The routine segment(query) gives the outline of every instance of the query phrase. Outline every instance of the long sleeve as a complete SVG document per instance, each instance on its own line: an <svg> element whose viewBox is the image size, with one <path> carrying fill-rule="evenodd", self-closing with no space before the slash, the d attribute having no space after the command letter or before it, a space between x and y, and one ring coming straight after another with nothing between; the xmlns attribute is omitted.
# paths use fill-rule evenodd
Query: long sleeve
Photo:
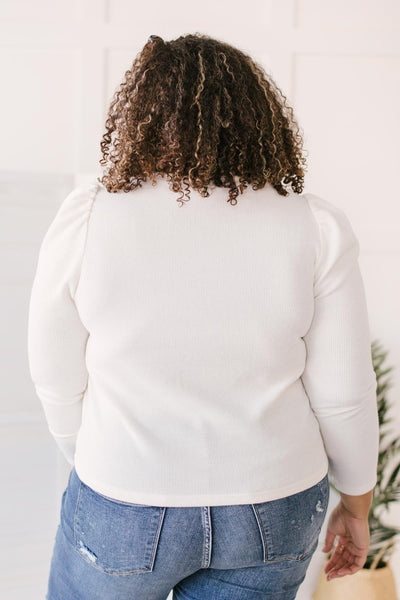
<svg viewBox="0 0 400 600"><path fill-rule="evenodd" d="M319 251L315 266L314 279L314 312L311 326L304 337L307 353L306 364L302 377L303 384L318 422L328 458L332 481L337 489L345 494L356 495L366 493L376 485L379 444L379 424L376 394L377 381L372 361L369 322L364 286L358 262L359 244L349 220L343 211L329 202L311 194L305 194L316 223L319 234Z"/></svg>
<svg viewBox="0 0 400 600"><path fill-rule="evenodd" d="M83 398L87 386L88 376L85 360L85 348L89 334L80 319L74 300L74 295L78 286L85 245L89 216L97 188L97 183L78 186L63 201L48 229L40 246L36 271L31 291L28 319L28 359L31 378L43 407L49 430L68 462L73 465L75 445L80 426Z"/></svg>

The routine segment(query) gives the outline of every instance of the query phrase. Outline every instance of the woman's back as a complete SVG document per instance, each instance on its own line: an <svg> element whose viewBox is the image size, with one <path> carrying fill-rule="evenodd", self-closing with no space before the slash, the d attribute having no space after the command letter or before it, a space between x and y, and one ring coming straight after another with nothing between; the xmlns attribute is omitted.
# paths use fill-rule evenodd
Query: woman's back
<svg viewBox="0 0 400 600"><path fill-rule="evenodd" d="M133 192L110 193L97 181L75 188L64 201L43 241L31 306L34 316L30 341L31 372L58 443L76 444L75 467L80 478L102 494L128 502L174 506L239 504L277 499L305 489L320 481L328 469L328 456L338 488L347 493L363 493L375 485L373 458L376 447L376 382L369 351L368 318L357 260L359 245L346 215L334 205L311 194L281 196L270 184L259 190L247 189L234 207L227 203L227 189L215 187L208 198L192 191L191 200L179 207L166 179L157 176L154 187L149 180ZM351 418L358 418L363 411L365 427L357 432Z"/></svg>

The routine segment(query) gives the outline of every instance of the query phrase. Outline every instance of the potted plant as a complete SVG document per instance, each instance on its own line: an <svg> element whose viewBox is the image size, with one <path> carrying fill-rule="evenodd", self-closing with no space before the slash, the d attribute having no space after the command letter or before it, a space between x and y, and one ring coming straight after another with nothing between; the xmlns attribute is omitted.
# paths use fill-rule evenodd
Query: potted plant
<svg viewBox="0 0 400 600"><path fill-rule="evenodd" d="M373 364L377 380L377 398L380 432L379 455L377 473L377 480L369 513L370 547L364 567L355 573L327 581L324 570L325 566L332 556L334 549L326 556L312 600L349 600L353 599L372 600L397 600L395 581L389 560L394 550L397 536L400 532L398 528L384 524L381 517L388 508L389 504L400 499L400 460L397 460L400 452L400 437L396 437L387 442L389 432L386 426L392 420L388 418L389 407L385 394L386 390L391 386L389 380L385 377L394 367L383 367L387 352L382 351L380 344L375 340L371 344ZM389 464L391 459L395 459L393 464ZM331 482L331 488L337 489Z"/></svg>

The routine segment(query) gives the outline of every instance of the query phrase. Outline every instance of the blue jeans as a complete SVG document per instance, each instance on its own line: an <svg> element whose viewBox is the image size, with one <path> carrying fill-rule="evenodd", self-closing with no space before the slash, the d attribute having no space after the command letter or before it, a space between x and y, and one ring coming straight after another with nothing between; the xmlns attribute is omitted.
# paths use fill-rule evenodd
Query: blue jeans
<svg viewBox="0 0 400 600"><path fill-rule="evenodd" d="M60 522L57 530L51 563L46 600L166 600L172 589L174 600L294 600L318 544L319 534L325 518L329 497L328 475L315 485L305 490L281 499L252 504L185 507L165 507L128 503L111 499L95 491L80 480L73 466L61 501Z"/></svg>

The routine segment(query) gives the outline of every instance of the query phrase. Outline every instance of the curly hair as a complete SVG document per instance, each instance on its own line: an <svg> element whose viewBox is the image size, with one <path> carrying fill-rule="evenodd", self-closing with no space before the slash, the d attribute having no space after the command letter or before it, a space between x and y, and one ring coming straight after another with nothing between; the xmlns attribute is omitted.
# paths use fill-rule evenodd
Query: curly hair
<svg viewBox="0 0 400 600"><path fill-rule="evenodd" d="M128 191L136 188L149 177L155 186L155 175L167 176L171 190L181 194L177 200L182 205L190 199L190 186L204 197L209 197L208 185L230 188L227 203L236 204L238 195L250 184L254 190L262 188L269 182L281 195L289 195L286 187L291 186L294 192L302 194L306 167L303 149L303 139L291 108L281 90L263 68L246 54L228 44L196 32L167 42L157 35L150 36L114 95L107 115L106 130L100 143L102 155L101 165L108 167L98 179L109 192Z"/></svg>

